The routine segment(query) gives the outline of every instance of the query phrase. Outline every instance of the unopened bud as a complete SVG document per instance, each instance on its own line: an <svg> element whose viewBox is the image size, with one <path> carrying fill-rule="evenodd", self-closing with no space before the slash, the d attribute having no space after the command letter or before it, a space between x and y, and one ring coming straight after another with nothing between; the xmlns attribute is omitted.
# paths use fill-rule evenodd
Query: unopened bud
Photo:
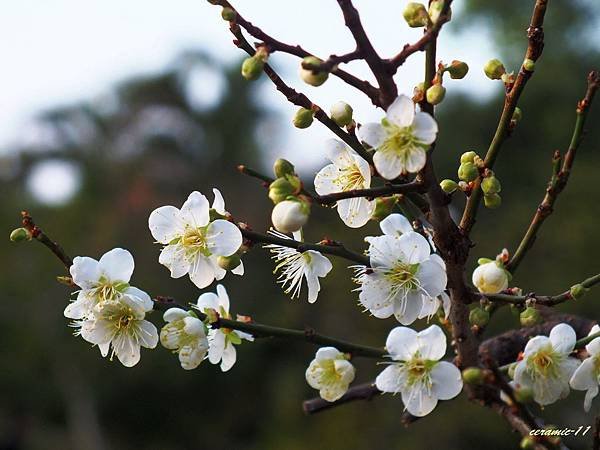
<svg viewBox="0 0 600 450"><path fill-rule="evenodd" d="M304 108L300 108L296 113L292 121L295 127L302 129L307 128L313 123L314 116L314 112L312 110Z"/></svg>
<svg viewBox="0 0 600 450"><path fill-rule="evenodd" d="M312 56L308 56L304 58L300 67L300 76L304 82L310 85L315 86L319 86L323 84L328 78L329 74L327 71L322 71L310 69L305 69L302 64L306 64L317 65L323 62L322 60L316 57Z"/></svg>
<svg viewBox="0 0 600 450"><path fill-rule="evenodd" d="M534 438L530 436L524 436L520 442L520 449L525 450L531 450L535 449L536 444Z"/></svg>
<svg viewBox="0 0 600 450"><path fill-rule="evenodd" d="M380 197L376 198L375 203L375 208L370 219L380 221L384 219L391 214L394 208L398 201L398 197L394 196L388 197Z"/></svg>
<svg viewBox="0 0 600 450"><path fill-rule="evenodd" d="M353 108L349 105L343 101L339 101L333 105L330 112L331 114L331 118L338 126L342 127L348 125L352 122L353 112Z"/></svg>
<svg viewBox="0 0 600 450"><path fill-rule="evenodd" d="M279 231L283 233L291 233L299 230L305 225L309 218L310 208L308 204L299 200L285 200L275 205L273 209L271 217L274 227Z"/></svg>
<svg viewBox="0 0 600 450"><path fill-rule="evenodd" d="M430 3L428 12L432 23L436 23L438 20L443 8L444 4L444 0L434 0L430 2ZM447 13L450 18L451 16L451 11L449 8L448 13Z"/></svg>
<svg viewBox="0 0 600 450"><path fill-rule="evenodd" d="M273 169L274 173L277 178L284 177L287 175L295 175L295 168L293 164L287 160L282 158L278 158L273 165Z"/></svg>
<svg viewBox="0 0 600 450"><path fill-rule="evenodd" d="M468 65L464 62L456 60L453 60L449 66L446 69L452 79L463 79L467 74L469 69Z"/></svg>
<svg viewBox="0 0 600 450"><path fill-rule="evenodd" d="M501 79L502 75L506 73L505 67L500 60L496 59L492 59L487 62L484 66L484 71L487 77L493 80Z"/></svg>
<svg viewBox="0 0 600 450"><path fill-rule="evenodd" d="M252 81L258 79L262 73L264 66L264 61L261 57L253 56L245 59L242 65L241 72L243 77L248 80Z"/></svg>
<svg viewBox="0 0 600 450"><path fill-rule="evenodd" d="M229 7L224 7L222 10L221 15L224 20L228 21L232 21L236 19L236 11Z"/></svg>
<svg viewBox="0 0 600 450"><path fill-rule="evenodd" d="M586 293L589 289L584 287L582 284L576 284L570 288L570 294L572 298L577 299L582 298Z"/></svg>
<svg viewBox="0 0 600 450"><path fill-rule="evenodd" d="M492 209L495 209L501 206L501 202L502 202L501 198L499 194L490 194L488 195L484 195L484 203L485 207Z"/></svg>
<svg viewBox="0 0 600 450"><path fill-rule="evenodd" d="M515 388L514 391L515 400L520 403L525 404L531 403L532 402L534 398L534 394L532 389L527 387L521 386L522 387Z"/></svg>
<svg viewBox="0 0 600 450"><path fill-rule="evenodd" d="M31 233L26 229L21 227L21 228L14 229L10 234L10 240L13 242L17 242L28 241L32 239Z"/></svg>
<svg viewBox="0 0 600 450"><path fill-rule="evenodd" d="M473 163L476 156L477 156L476 152L472 151L469 151L462 154L460 159L460 163Z"/></svg>
<svg viewBox="0 0 600 450"><path fill-rule="evenodd" d="M415 28L427 26L429 20L429 16L425 7L423 4L415 2L409 2L403 12L403 16L407 23L410 27Z"/></svg>
<svg viewBox="0 0 600 450"><path fill-rule="evenodd" d="M512 118L513 121L518 122L522 119L522 110L518 107L516 107L513 113Z"/></svg>
<svg viewBox="0 0 600 450"><path fill-rule="evenodd" d="M288 179L281 177L272 182L269 186L269 191L268 195L271 200L276 204L281 202L287 199L291 195L295 194L295 189Z"/></svg>
<svg viewBox="0 0 600 450"><path fill-rule="evenodd" d="M490 313L482 308L476 307L470 311L469 317L469 321L471 325L475 325L480 327L484 327L489 321Z"/></svg>
<svg viewBox="0 0 600 450"><path fill-rule="evenodd" d="M463 381L467 384L475 385L479 385L483 383L484 379L484 373L480 368L476 367L468 367L462 371L462 375Z"/></svg>
<svg viewBox="0 0 600 450"><path fill-rule="evenodd" d="M479 175L479 171L477 167L472 163L466 162L468 163L461 163L458 170L458 175L459 179L468 182L474 181Z"/></svg>
<svg viewBox="0 0 600 450"><path fill-rule="evenodd" d="M501 185L498 179L492 174L492 175L484 178L481 183L481 189L485 195L498 194L501 190Z"/></svg>
<svg viewBox="0 0 600 450"><path fill-rule="evenodd" d="M428 103L432 105L436 105L442 102L445 96L446 90L442 85L438 84L434 84L427 89L426 94L426 98Z"/></svg>
<svg viewBox="0 0 600 450"><path fill-rule="evenodd" d="M527 306L520 314L520 320L521 326L526 327L534 326L542 322L543 320L539 311L535 308L531 306Z"/></svg>
<svg viewBox="0 0 600 450"><path fill-rule="evenodd" d="M234 254L230 256L219 256L217 259L217 263L222 269L227 270L232 270L239 266L241 262L240 255Z"/></svg>
<svg viewBox="0 0 600 450"><path fill-rule="evenodd" d="M449 179L445 179L440 182L440 186L443 191L448 194L450 194L457 190L458 186L458 183L453 180Z"/></svg>
<svg viewBox="0 0 600 450"><path fill-rule="evenodd" d="M526 58L523 63L523 67L526 71L531 72L533 72L535 69L535 63L533 60Z"/></svg>

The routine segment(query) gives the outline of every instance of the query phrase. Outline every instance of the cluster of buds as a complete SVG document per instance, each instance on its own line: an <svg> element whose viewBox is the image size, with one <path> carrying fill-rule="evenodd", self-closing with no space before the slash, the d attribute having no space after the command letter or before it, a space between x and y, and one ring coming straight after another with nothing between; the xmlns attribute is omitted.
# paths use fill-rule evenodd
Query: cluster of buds
<svg viewBox="0 0 600 450"><path fill-rule="evenodd" d="M288 161L281 158L275 161L273 168L276 178L269 186L269 197L275 205L272 212L272 223L277 230L284 233L290 233L298 231L305 225L308 220L310 212L310 202L302 193L302 183L295 171L295 167Z"/></svg>
<svg viewBox="0 0 600 450"><path fill-rule="evenodd" d="M432 81L430 86L426 89L424 83L420 83L415 87L414 92L413 101L418 102L425 100L432 105L436 105L440 103L445 99L446 89L443 85L443 77L445 73L448 73L452 79L463 79L467 74L469 70L467 63L457 60L453 60L450 64L446 65L442 63L438 64L438 69L435 76Z"/></svg>
<svg viewBox="0 0 600 450"><path fill-rule="evenodd" d="M510 86L514 83L515 77L513 72L507 72L502 62L498 59L491 59L485 64L483 69L485 74L489 79L494 80L501 80L505 85ZM534 62L530 60L526 60L532 63ZM531 68L533 66L527 65Z"/></svg>
<svg viewBox="0 0 600 450"><path fill-rule="evenodd" d="M426 27L430 25L434 24L438 21L444 6L444 0L432 0L429 5L428 10L423 3L413 2L408 3L403 13L403 16L408 25L412 28ZM450 15L452 11L448 10L448 15Z"/></svg>
<svg viewBox="0 0 600 450"><path fill-rule="evenodd" d="M242 64L241 71L242 76L247 80L251 81L256 80L259 78L263 71L265 63L267 62L269 54L267 50L264 46L260 46L257 50L254 55L250 57L245 59Z"/></svg>

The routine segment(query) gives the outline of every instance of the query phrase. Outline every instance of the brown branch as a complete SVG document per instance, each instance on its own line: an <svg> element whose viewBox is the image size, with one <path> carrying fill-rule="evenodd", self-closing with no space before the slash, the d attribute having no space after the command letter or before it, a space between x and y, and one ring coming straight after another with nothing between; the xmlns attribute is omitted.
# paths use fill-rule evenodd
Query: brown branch
<svg viewBox="0 0 600 450"><path fill-rule="evenodd" d="M551 215L555 203L559 195L567 185L576 155L584 134L584 125L595 94L600 86L600 77L597 71L593 71L588 74L586 92L584 98L577 103L576 114L576 122L569 147L562 160L559 152L555 152L553 159L554 170L543 199L538 207L530 225L516 251L507 265L509 271L514 272L533 245L537 237L539 230L546 219Z"/></svg>
<svg viewBox="0 0 600 450"><path fill-rule="evenodd" d="M379 85L380 102L382 107L385 109L395 100L398 94L397 87L393 79L384 60L379 56L370 41L363 27L358 10L354 6L351 0L337 0L343 14L346 26L350 31L356 43L358 50L368 65L375 77Z"/></svg>
<svg viewBox="0 0 600 450"><path fill-rule="evenodd" d="M21 211L23 227L29 231L33 239L35 239L51 250L61 261L67 270L69 270L73 263L72 259L65 253L61 246L48 237L35 223L27 211Z"/></svg>
<svg viewBox="0 0 600 450"><path fill-rule="evenodd" d="M514 83L508 87L501 116L496 130L485 157L484 162L488 170L492 168L499 154L502 145L509 135L510 123L519 99L527 82L533 73L522 65ZM536 62L541 55L544 45L543 21L548 0L536 0L529 28L527 29L528 43L525 59ZM467 202L460 224L461 228L467 235L473 227L482 195L480 187L481 183L481 176L474 181L473 190Z"/></svg>

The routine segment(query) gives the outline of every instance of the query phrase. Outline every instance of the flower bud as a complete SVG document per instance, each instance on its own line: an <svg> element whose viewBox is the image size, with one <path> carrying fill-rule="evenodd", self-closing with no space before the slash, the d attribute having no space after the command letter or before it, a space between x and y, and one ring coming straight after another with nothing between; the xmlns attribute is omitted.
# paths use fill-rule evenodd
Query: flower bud
<svg viewBox="0 0 600 450"><path fill-rule="evenodd" d="M484 66L484 71L487 77L493 80L501 79L502 75L506 73L505 67L503 66L502 62L497 59L492 59L487 62Z"/></svg>
<svg viewBox="0 0 600 450"><path fill-rule="evenodd" d="M584 287L582 284L576 284L570 288L570 294L573 299L578 299L583 297L589 289Z"/></svg>
<svg viewBox="0 0 600 450"><path fill-rule="evenodd" d="M463 79L467 74L469 69L468 65L464 62L456 60L453 60L449 66L446 69L452 79Z"/></svg>
<svg viewBox="0 0 600 450"><path fill-rule="evenodd" d="M331 108L331 118L335 123L341 127L348 125L352 122L353 112L353 108L345 102L341 101L334 104Z"/></svg>
<svg viewBox="0 0 600 450"><path fill-rule="evenodd" d="M501 199L500 195L496 193L497 194L494 194L484 195L484 203L485 207L492 209L494 209L498 208L501 204Z"/></svg>
<svg viewBox="0 0 600 450"><path fill-rule="evenodd" d="M526 307L520 314L520 322L522 327L528 327L536 325L542 322L543 320L541 316L539 311L535 308L531 306Z"/></svg>
<svg viewBox="0 0 600 450"><path fill-rule="evenodd" d="M423 27L427 26L429 20L429 16L425 7L423 4L414 2L409 2L403 12L403 16L409 26L413 28Z"/></svg>
<svg viewBox="0 0 600 450"><path fill-rule="evenodd" d="M430 19L432 23L436 23L438 20L444 5L444 0L432 0L429 6L429 11L428 11ZM451 17L451 11L449 8L448 12L448 16Z"/></svg>
<svg viewBox="0 0 600 450"><path fill-rule="evenodd" d="M453 180L449 179L445 179L440 182L440 186L443 191L447 194L450 194L454 192L458 187L458 183L457 183Z"/></svg>
<svg viewBox="0 0 600 450"><path fill-rule="evenodd" d="M514 111L512 116L512 120L517 122L521 120L522 118L522 112L520 108L518 107L516 107Z"/></svg>
<svg viewBox="0 0 600 450"><path fill-rule="evenodd" d="M492 175L484 178L481 183L481 189L485 195L498 194L501 190L501 185L498 179L492 174Z"/></svg>
<svg viewBox="0 0 600 450"><path fill-rule="evenodd" d="M460 163L473 163L476 156L477 156L476 152L472 151L469 151L462 154L460 159Z"/></svg>
<svg viewBox="0 0 600 450"><path fill-rule="evenodd" d="M245 59L242 65L241 72L243 77L248 80L252 81L258 79L262 73L264 66L264 62L263 58L257 57L256 55Z"/></svg>
<svg viewBox="0 0 600 450"><path fill-rule="evenodd" d="M531 72L533 72L535 69L535 63L533 60L526 58L523 63L523 67L526 71Z"/></svg>
<svg viewBox="0 0 600 450"><path fill-rule="evenodd" d="M326 71L316 71L312 69L305 69L302 64L318 64L322 63L322 60L316 57L312 56L308 56L303 59L302 63L300 67L300 76L304 82L308 84L316 87L321 85L328 79L329 73Z"/></svg>
<svg viewBox="0 0 600 450"><path fill-rule="evenodd" d="M391 196L389 197L380 197L376 198L375 203L375 207L374 211L371 216L372 220L380 221L384 219L391 214L395 205L397 204L398 200L397 196Z"/></svg>
<svg viewBox="0 0 600 450"><path fill-rule="evenodd" d="M445 96L446 90L442 85L438 84L434 84L427 89L426 94L426 99L428 103L432 105L436 105L442 102Z"/></svg>
<svg viewBox="0 0 600 450"><path fill-rule="evenodd" d="M287 160L282 158L278 158L273 165L273 169L274 173L277 178L285 177L287 175L295 175L295 168L293 164Z"/></svg>
<svg viewBox="0 0 600 450"><path fill-rule="evenodd" d="M308 128L312 124L314 117L314 113L312 110L304 108L300 108L296 113L294 117L292 122L295 127L302 129Z"/></svg>
<svg viewBox="0 0 600 450"><path fill-rule="evenodd" d="M292 184L288 179L281 177L272 182L269 186L269 191L268 195L271 200L276 204L281 202L287 199L287 197L294 194L296 190Z"/></svg>
<svg viewBox="0 0 600 450"><path fill-rule="evenodd" d="M531 450L535 449L536 445L536 443L533 437L531 436L524 436L520 442L520 449L525 450Z"/></svg>
<svg viewBox="0 0 600 450"><path fill-rule="evenodd" d="M219 256L217 259L217 263L222 269L227 270L232 270L239 266L241 262L240 255L234 254L226 257L224 256Z"/></svg>
<svg viewBox="0 0 600 450"><path fill-rule="evenodd" d="M277 230L283 233L291 233L300 230L306 223L309 217L310 207L305 203L299 200L285 200L275 205L273 209L271 218L274 226Z"/></svg>
<svg viewBox="0 0 600 450"><path fill-rule="evenodd" d="M224 7L222 10L221 15L223 19L227 21L231 21L235 20L237 15L235 11L232 8L228 7Z"/></svg>
<svg viewBox="0 0 600 450"><path fill-rule="evenodd" d="M458 176L460 180L468 182L474 181L479 175L479 171L477 167L472 163L466 162L468 163L461 163L458 170Z"/></svg>
<svg viewBox="0 0 600 450"><path fill-rule="evenodd" d="M480 368L476 367L468 367L462 371L462 375L463 381L467 384L475 385L479 385L483 383L484 379L484 373Z"/></svg>
<svg viewBox="0 0 600 450"><path fill-rule="evenodd" d="M508 287L509 277L507 272L502 265L496 261L492 261L478 266L474 271L472 277L472 282L482 294L495 294L500 292Z"/></svg>
<svg viewBox="0 0 600 450"><path fill-rule="evenodd" d="M490 313L484 309L479 307L476 307L470 311L469 317L469 321L471 325L475 325L480 327L484 327L489 321Z"/></svg>
<svg viewBox="0 0 600 450"><path fill-rule="evenodd" d="M16 242L29 241L32 239L31 233L26 229L21 227L21 228L14 229L10 234L10 239L12 242Z"/></svg>
<svg viewBox="0 0 600 450"><path fill-rule="evenodd" d="M534 394L532 389L527 387L521 386L522 387L515 388L514 391L515 400L520 403L525 404L532 403Z"/></svg>

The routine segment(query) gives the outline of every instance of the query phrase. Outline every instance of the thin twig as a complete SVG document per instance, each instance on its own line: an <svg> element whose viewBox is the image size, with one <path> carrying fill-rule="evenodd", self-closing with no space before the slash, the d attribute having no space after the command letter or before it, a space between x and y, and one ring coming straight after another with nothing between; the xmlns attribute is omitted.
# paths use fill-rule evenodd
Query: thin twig
<svg viewBox="0 0 600 450"><path fill-rule="evenodd" d="M48 237L35 223L27 211L21 211L23 227L28 230L33 238L40 242L52 251L61 261L67 270L68 271L73 263L72 259L66 254L60 245Z"/></svg>
<svg viewBox="0 0 600 450"><path fill-rule="evenodd" d="M302 405L303 411L307 414L313 414L351 402L358 400L370 400L381 393L374 384L373 382L370 382L350 387L346 393L339 399L333 402L327 401L319 397L314 398L304 401Z"/></svg>

